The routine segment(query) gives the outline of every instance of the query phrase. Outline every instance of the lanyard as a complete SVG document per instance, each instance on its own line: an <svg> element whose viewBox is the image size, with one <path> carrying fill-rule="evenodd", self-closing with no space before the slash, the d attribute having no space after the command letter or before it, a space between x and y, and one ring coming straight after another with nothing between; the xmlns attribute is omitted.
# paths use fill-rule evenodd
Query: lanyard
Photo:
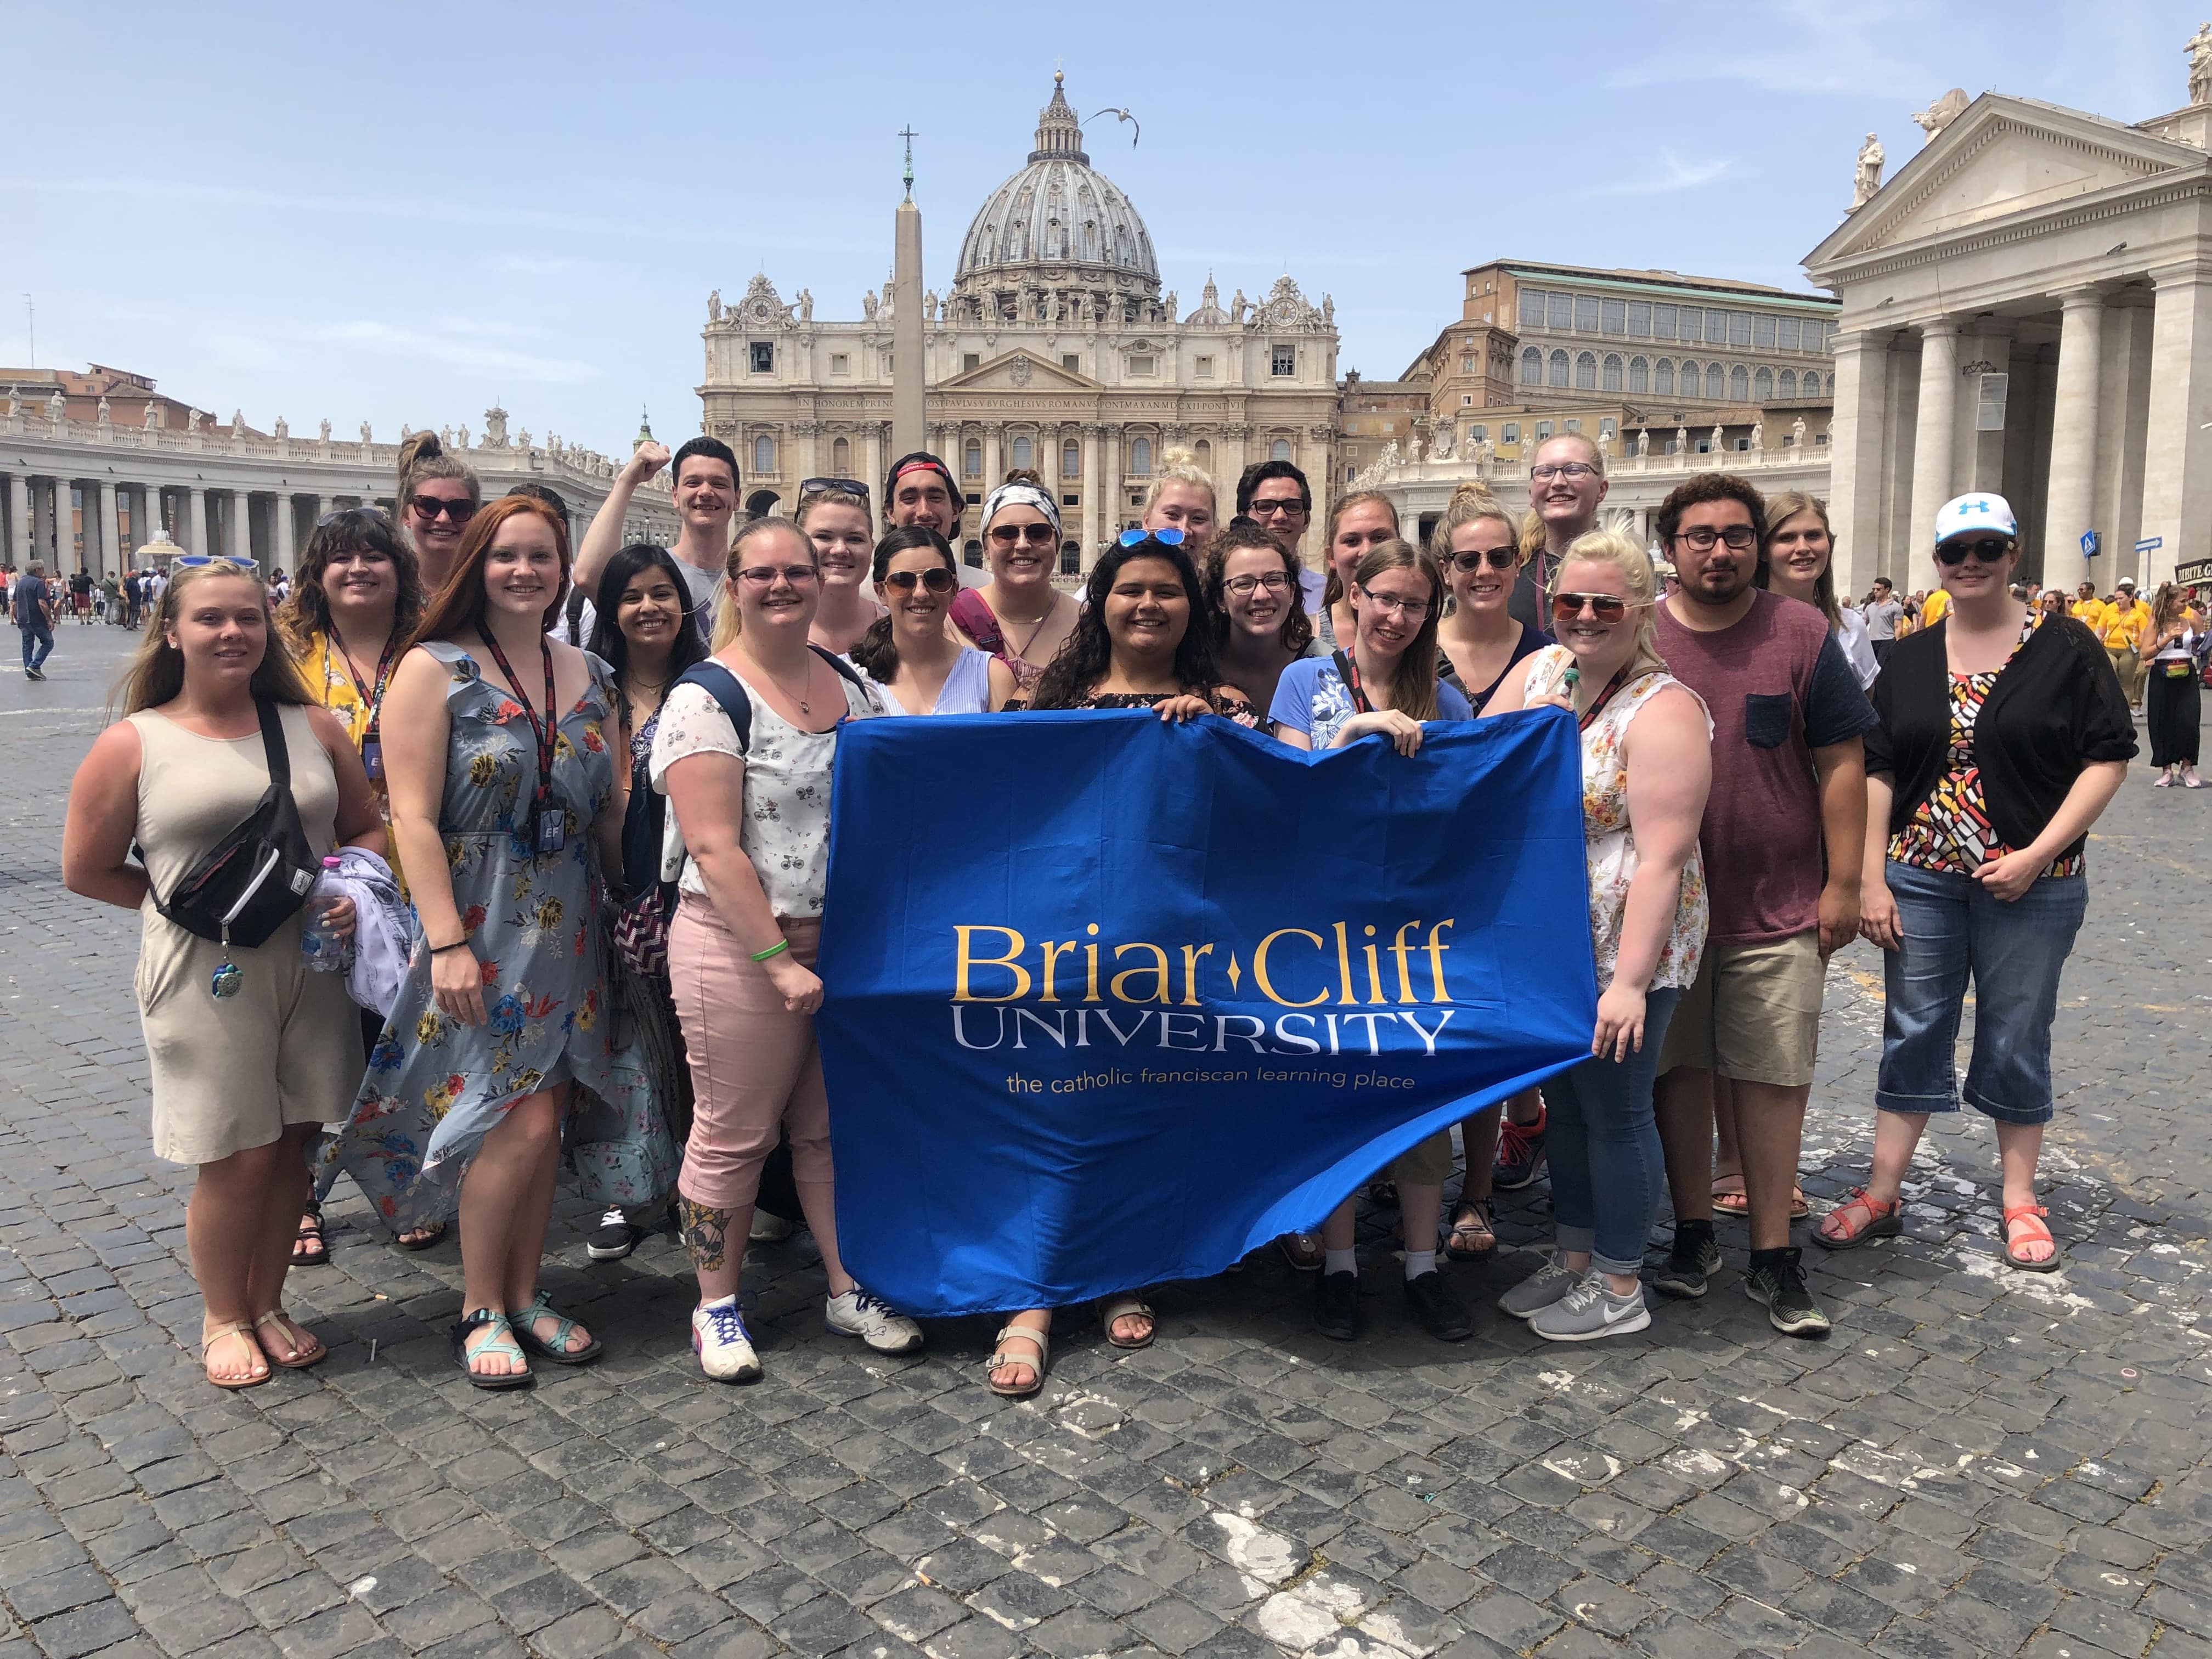
<svg viewBox="0 0 2212 1659"><path fill-rule="evenodd" d="M1588 708L1578 718L1578 732L1586 732L1621 686L1626 677L1626 665L1612 678Z"/></svg>
<svg viewBox="0 0 2212 1659"><path fill-rule="evenodd" d="M501 647L486 630L479 629L480 634L517 698L537 739L538 763L534 803L536 815L542 817L550 793L557 732L554 712L555 686L553 662L549 643L540 638L544 671L545 720L542 722Z"/></svg>
<svg viewBox="0 0 2212 1659"><path fill-rule="evenodd" d="M1334 653L1335 665L1350 696L1355 713L1372 712L1372 705L1365 695L1356 664L1351 653L1340 648Z"/></svg>
<svg viewBox="0 0 2212 1659"><path fill-rule="evenodd" d="M334 639L349 679L356 690L357 698L368 708L368 720L362 741L364 750L379 741L381 698L386 690L391 661L398 640L396 630L388 637L378 660L372 691L363 685L356 668L342 640L335 640L335 630L325 637L325 668L326 684L329 674L331 650Z"/></svg>

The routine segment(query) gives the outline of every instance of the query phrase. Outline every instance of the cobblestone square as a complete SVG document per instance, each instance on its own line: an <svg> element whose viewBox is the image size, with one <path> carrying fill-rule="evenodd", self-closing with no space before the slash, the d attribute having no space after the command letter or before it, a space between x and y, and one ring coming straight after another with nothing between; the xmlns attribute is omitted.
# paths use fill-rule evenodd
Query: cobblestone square
<svg viewBox="0 0 2212 1659"><path fill-rule="evenodd" d="M1491 1307L1550 1235L1547 1186L1503 1196L1496 1261L1445 1271L1478 1316L1472 1342L1438 1346L1403 1310L1381 1217L1364 1223L1369 1334L1343 1347L1314 1331L1306 1280L1267 1254L1211 1282L1161 1287L1156 1346L1118 1353L1080 1310L1061 1316L1044 1394L1009 1404L984 1389L989 1321L933 1322L923 1355L890 1361L823 1332L820 1264L805 1237L753 1250L746 1273L767 1377L743 1389L704 1382L688 1348L688 1264L665 1230L621 1263L586 1261L593 1213L563 1193L544 1283L608 1344L605 1360L511 1395L471 1391L447 1353L461 1288L456 1243L409 1255L387 1248L349 1182L331 1206L332 1263L293 1274L287 1303L333 1350L322 1366L234 1395L203 1382L182 1224L190 1172L153 1160L132 980L136 921L63 890L58 854L65 793L131 637L65 623L45 685L0 675L1 989L9 1061L0 1093L0 1659L186 1659L826 1656L995 1659L1014 1655L1727 1656L2212 1656L2211 1138L2199 1118L2212 991L2197 907L2212 879L2212 794L2155 790L2140 762L2090 844L2092 911L2066 975L2054 1051L2061 1105L2044 1167L2062 1273L2016 1273L1997 1256L1994 1141L1978 1117L1934 1129L1915 1168L1905 1238L1808 1264L1837 1329L1825 1343L1781 1338L1741 1291L1744 1231L1723 1220L1727 1267L1704 1302L1658 1304L1648 1333L1591 1346L1551 1347ZM1879 954L1861 942L1834 960L1803 1170L1817 1213L1864 1175L1881 1026Z"/></svg>

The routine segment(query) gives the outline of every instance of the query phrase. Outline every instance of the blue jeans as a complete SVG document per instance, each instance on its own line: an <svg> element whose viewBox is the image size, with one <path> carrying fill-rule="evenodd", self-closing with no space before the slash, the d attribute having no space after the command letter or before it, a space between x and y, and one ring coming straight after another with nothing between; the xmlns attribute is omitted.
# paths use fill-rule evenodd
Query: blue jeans
<svg viewBox="0 0 2212 1659"><path fill-rule="evenodd" d="M40 669L54 646L53 636L50 629L40 628L21 628L21 649L23 667L27 670Z"/></svg>
<svg viewBox="0 0 2212 1659"><path fill-rule="evenodd" d="M1901 948L1886 954L1886 1019L1875 1103L1883 1110L1913 1115L1954 1112L1960 1105L1954 1050L1970 975L1976 996L1975 1032L1963 1098L1978 1110L2002 1123L2041 1124L2052 1117L2050 1041L2062 970L2086 911L2086 876L2040 878L2014 903L1997 900L1971 877L1925 871L1891 861L1886 877L1898 909Z"/></svg>
<svg viewBox="0 0 2212 1659"><path fill-rule="evenodd" d="M1643 1048L1623 1063L1594 1056L1543 1085L1548 1118L1547 1141L1558 1249L1589 1253L1594 1267L1624 1276L1638 1273L1664 1182L1663 1156L1654 1116L1653 1091L1663 1038L1682 992L1672 988L1648 992Z"/></svg>

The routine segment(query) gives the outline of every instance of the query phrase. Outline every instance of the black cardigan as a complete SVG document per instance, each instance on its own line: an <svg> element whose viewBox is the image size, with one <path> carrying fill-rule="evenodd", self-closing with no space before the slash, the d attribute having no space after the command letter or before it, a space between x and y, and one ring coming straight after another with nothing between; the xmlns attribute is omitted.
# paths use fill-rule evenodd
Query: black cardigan
<svg viewBox="0 0 2212 1659"><path fill-rule="evenodd" d="M2091 763L2133 758L2138 748L2127 702L2103 646L2083 623L2069 617L2048 617L1999 673L1976 719L1973 747L1991 826L2007 847L2024 848L2043 832L2081 771ZM1867 773L1893 781L1890 833L1899 833L1945 775L1950 726L1946 619L1895 642L1869 695L1881 723L1865 735ZM2079 838L2058 855L2069 858L2082 848Z"/></svg>

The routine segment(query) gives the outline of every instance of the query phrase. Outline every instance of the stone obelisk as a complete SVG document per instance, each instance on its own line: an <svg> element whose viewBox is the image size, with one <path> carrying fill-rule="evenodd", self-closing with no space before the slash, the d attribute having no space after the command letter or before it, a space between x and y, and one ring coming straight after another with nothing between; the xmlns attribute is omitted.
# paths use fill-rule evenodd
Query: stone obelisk
<svg viewBox="0 0 2212 1659"><path fill-rule="evenodd" d="M911 139L915 135L910 127L901 135L907 140L904 179L907 192L896 214L893 296L892 453L900 456L927 447L925 437L927 378L924 337L921 218L911 193L913 179Z"/></svg>

